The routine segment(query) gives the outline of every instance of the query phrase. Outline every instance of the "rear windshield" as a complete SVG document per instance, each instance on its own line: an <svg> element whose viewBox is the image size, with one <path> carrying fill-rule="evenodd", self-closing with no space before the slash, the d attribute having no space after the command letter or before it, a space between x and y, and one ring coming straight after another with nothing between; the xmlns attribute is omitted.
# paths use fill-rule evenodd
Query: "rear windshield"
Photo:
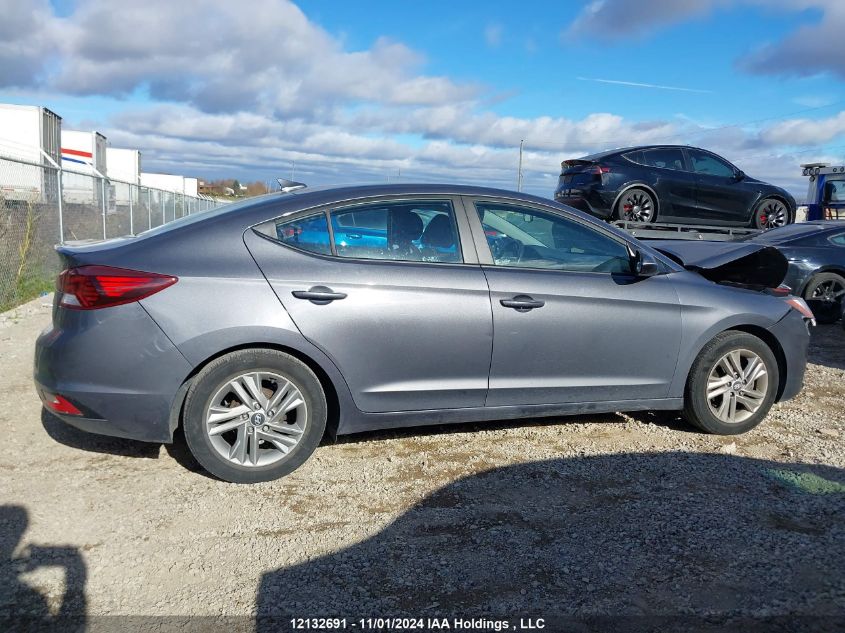
<svg viewBox="0 0 845 633"><path fill-rule="evenodd" d="M211 210L191 214L168 222L138 234L138 236L152 236L209 219L240 210L241 209L253 205L265 196L256 196L235 202L229 203ZM265 195L278 197L281 195L290 195L277 192Z"/></svg>

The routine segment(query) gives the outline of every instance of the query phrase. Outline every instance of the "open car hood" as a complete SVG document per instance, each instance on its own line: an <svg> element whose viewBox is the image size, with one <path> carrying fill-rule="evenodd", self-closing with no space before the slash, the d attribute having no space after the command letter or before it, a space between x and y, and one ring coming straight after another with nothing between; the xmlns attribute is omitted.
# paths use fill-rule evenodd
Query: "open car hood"
<svg viewBox="0 0 845 633"><path fill-rule="evenodd" d="M778 249L764 244L745 242L688 241L679 240L648 240L648 244L687 269L697 272L711 281L761 290L768 288L777 288L782 282L787 272L788 263L785 257Z"/></svg>

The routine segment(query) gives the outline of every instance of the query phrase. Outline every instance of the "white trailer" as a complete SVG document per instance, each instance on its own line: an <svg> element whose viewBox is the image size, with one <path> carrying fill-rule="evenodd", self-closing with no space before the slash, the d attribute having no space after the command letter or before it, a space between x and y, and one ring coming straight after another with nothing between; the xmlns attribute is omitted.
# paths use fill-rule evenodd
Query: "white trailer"
<svg viewBox="0 0 845 633"><path fill-rule="evenodd" d="M184 177L184 191L185 195L191 196L195 198L199 196L199 182L197 178L189 177Z"/></svg>
<svg viewBox="0 0 845 633"><path fill-rule="evenodd" d="M106 151L108 171L108 175L117 205L128 205L131 197L132 203L139 203L139 186L141 182L141 154L140 150L107 147Z"/></svg>
<svg viewBox="0 0 845 633"><path fill-rule="evenodd" d="M63 130L61 148L62 168L66 170L63 176L63 192L64 200L70 203L87 204L102 204L103 195L109 184L104 182L107 175L106 137L98 132L92 131Z"/></svg>
<svg viewBox="0 0 845 633"><path fill-rule="evenodd" d="M141 186L182 194L185 192L185 176L168 174L141 172L140 177Z"/></svg>
<svg viewBox="0 0 845 633"><path fill-rule="evenodd" d="M135 185L141 185L141 150L108 147L106 151L108 171L108 175L109 179L129 183Z"/></svg>
<svg viewBox="0 0 845 633"><path fill-rule="evenodd" d="M21 162L8 162L0 168L0 197L8 200L41 201L55 201L58 193L58 182L57 167L60 161L61 117L45 107L8 104L0 104L0 156L7 156Z"/></svg>

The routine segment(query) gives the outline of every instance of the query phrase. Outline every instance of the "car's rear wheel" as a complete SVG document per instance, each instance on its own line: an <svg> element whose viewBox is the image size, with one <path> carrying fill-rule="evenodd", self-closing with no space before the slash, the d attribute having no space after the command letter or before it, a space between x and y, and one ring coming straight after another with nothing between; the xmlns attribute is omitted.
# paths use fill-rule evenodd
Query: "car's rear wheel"
<svg viewBox="0 0 845 633"><path fill-rule="evenodd" d="M648 223L653 222L656 218L656 202L652 195L646 190L639 188L633 188L624 192L617 203L615 214L617 219L624 221Z"/></svg>
<svg viewBox="0 0 845 633"><path fill-rule="evenodd" d="M689 422L708 433L723 435L733 435L743 433L757 426L767 414L773 403L777 392L779 376L777 363L773 353L766 343L751 334L735 331L729 331L718 335L703 348L693 365L688 378L686 389L684 415Z"/></svg>
<svg viewBox="0 0 845 633"><path fill-rule="evenodd" d="M759 203L755 209L754 218L754 227L761 230L775 228L790 224L793 220L789 209L786 204L779 200L774 198L766 198Z"/></svg>
<svg viewBox="0 0 845 633"><path fill-rule="evenodd" d="M835 273L824 272L816 275L811 279L804 292L804 297L813 311L818 323L826 324L835 323L840 317L845 296L845 278Z"/></svg>
<svg viewBox="0 0 845 633"><path fill-rule="evenodd" d="M183 422L185 438L192 454L204 468L217 477L235 483L251 483L272 480L288 474L304 463L317 447L325 431L327 407L324 392L316 375L301 361L280 351L265 349L245 349L227 354L211 362L197 375L186 398Z"/></svg>

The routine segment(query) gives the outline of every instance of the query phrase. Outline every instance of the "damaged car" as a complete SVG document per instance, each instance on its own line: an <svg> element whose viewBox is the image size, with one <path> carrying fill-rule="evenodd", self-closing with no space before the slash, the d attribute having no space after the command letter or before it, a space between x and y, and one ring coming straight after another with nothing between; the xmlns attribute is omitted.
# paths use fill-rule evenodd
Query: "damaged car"
<svg viewBox="0 0 845 633"><path fill-rule="evenodd" d="M618 411L677 410L704 432L730 435L749 431L763 420L773 403L794 397L802 387L812 314L802 299L777 293L787 266L780 252L763 244L730 244L717 253L696 251L697 244L650 245L572 208L532 195L472 186L413 184L313 189L288 182L282 191L181 219L130 238L57 247L64 269L58 278L52 325L38 339L35 352L35 384L46 408L68 424L92 432L166 444L180 426L193 456L211 473L229 482L259 482L287 475L305 462L325 437L398 427Z"/></svg>

